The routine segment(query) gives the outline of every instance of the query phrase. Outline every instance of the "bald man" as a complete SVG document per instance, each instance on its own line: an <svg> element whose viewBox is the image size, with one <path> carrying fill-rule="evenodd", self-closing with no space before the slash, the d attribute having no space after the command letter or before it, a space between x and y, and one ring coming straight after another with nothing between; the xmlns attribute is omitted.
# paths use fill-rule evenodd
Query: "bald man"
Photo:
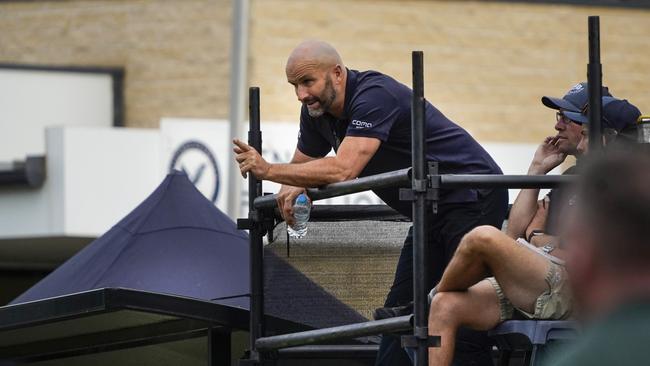
<svg viewBox="0 0 650 366"><path fill-rule="evenodd" d="M238 140L234 141L236 158L243 176L251 172L258 178L277 182L283 184L278 196L278 204L285 219L289 224L293 223L292 206L294 199L307 187L318 187L323 185L411 167L411 110L412 90L390 77L375 71L357 71L346 68L336 50L330 45L321 41L306 41L297 46L289 56L286 67L286 76L302 106L297 147L290 164L269 164L253 148ZM503 189L487 190L457 189L453 190L441 190L438 215L430 214L427 234L433 272L427 282L432 287L437 284L445 267L455 251L462 236L477 225L491 225L500 228L507 209L507 191ZM501 174L501 170L489 155L467 132L444 116L440 111L427 102L425 108L426 156L429 161L438 161L442 174ZM412 230L408 231L398 264L394 281L384 306L403 305L413 300L412 261ZM484 333L460 331L456 357L456 364L491 365L490 345ZM384 336L377 359L377 365L410 365L410 360L401 348L398 337ZM399 200L399 188L392 187L373 190L384 202L407 217L412 217L412 202ZM325 157L334 148L335 156Z"/></svg>

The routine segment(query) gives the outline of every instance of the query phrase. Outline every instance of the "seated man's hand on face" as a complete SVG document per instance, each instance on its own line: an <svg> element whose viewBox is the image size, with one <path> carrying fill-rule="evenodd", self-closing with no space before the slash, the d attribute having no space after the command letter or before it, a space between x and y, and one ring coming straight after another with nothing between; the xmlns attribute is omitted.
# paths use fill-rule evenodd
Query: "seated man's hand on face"
<svg viewBox="0 0 650 366"><path fill-rule="evenodd" d="M281 214L288 226L294 225L293 208L293 204L297 196L306 191L304 188L296 187L287 185L283 185L277 195L276 201Z"/></svg>
<svg viewBox="0 0 650 366"><path fill-rule="evenodd" d="M545 138L544 142L537 148L528 174L546 174L553 169L561 164L566 159L566 154L560 150L558 146L559 136L550 136Z"/></svg>
<svg viewBox="0 0 650 366"><path fill-rule="evenodd" d="M236 146L233 149L236 155L235 159L239 164L241 175L245 178L247 177L247 173L250 172L259 179L264 179L266 176L270 168L270 164L264 160L260 154L252 147L238 139L234 139L232 143Z"/></svg>

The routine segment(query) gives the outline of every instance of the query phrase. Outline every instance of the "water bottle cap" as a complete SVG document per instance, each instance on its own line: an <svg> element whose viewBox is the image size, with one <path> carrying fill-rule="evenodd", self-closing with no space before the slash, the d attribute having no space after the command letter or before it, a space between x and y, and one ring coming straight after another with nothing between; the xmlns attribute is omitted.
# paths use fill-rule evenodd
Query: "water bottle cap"
<svg viewBox="0 0 650 366"><path fill-rule="evenodd" d="M300 194L296 199L296 203L303 204L307 203L308 201L308 199L306 195L304 194Z"/></svg>

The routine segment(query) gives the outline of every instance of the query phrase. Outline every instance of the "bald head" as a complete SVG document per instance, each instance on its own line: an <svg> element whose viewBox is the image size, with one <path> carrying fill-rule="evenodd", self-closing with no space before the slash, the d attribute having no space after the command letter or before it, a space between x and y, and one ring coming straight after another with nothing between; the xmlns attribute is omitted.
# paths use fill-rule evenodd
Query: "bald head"
<svg viewBox="0 0 650 366"><path fill-rule="evenodd" d="M300 43L291 53L287 62L286 69L287 81L294 86L295 92L300 102L307 107L310 116L318 117L327 112L335 116L341 116L343 112L347 72L337 51L329 44L322 41L310 40Z"/></svg>
<svg viewBox="0 0 650 366"><path fill-rule="evenodd" d="M325 69L333 67L337 65L343 66L341 58L337 51L329 44L323 41L317 40L307 40L298 45L291 53L287 61L287 70L296 66L299 64L307 64L316 65L321 69Z"/></svg>

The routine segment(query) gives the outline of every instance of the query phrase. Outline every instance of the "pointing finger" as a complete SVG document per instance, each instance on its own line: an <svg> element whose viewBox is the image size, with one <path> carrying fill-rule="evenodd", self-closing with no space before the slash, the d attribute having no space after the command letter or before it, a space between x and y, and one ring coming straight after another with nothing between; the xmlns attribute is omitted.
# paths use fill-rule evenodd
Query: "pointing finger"
<svg viewBox="0 0 650 366"><path fill-rule="evenodd" d="M238 139L234 139L233 141L233 145L234 144L244 152L249 150L252 149L249 145Z"/></svg>

